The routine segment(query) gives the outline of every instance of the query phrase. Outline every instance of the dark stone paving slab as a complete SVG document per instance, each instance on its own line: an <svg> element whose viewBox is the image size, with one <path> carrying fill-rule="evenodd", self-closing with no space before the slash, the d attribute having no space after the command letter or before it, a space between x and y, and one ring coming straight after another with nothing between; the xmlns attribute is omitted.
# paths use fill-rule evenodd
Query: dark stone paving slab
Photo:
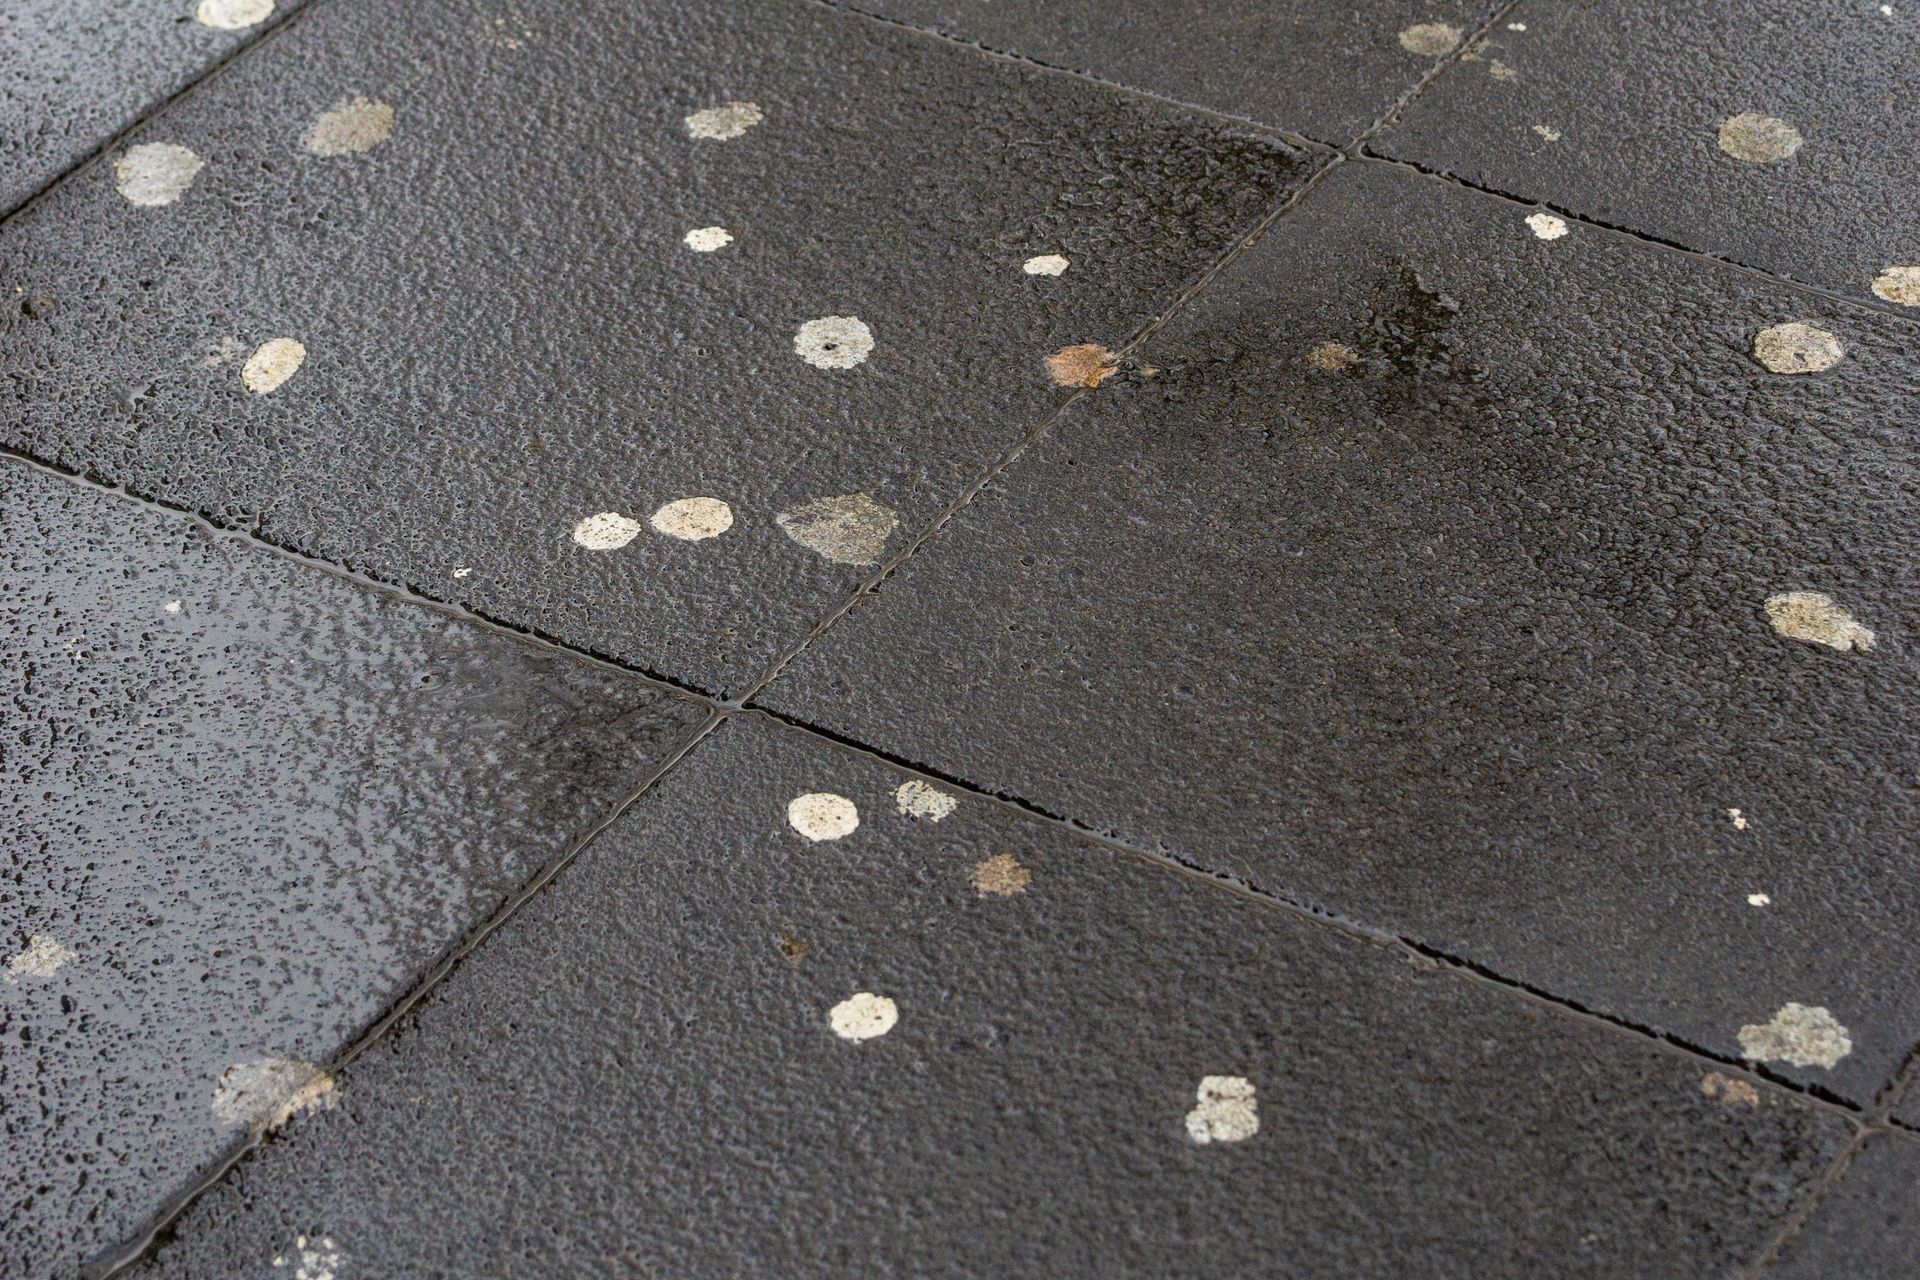
<svg viewBox="0 0 1920 1280"><path fill-rule="evenodd" d="M335 1110L299 1119L194 1206L148 1276L288 1275L307 1261L339 1280L389 1276L1273 1276L1706 1276L1749 1260L1845 1142L1845 1125L1785 1093L1454 975L1419 970L1398 956L969 796L947 796L870 761L739 719L710 738L343 1076Z"/></svg>
<svg viewBox="0 0 1920 1280"><path fill-rule="evenodd" d="M1920 307L1920 209L1911 180L1920 146L1920 78L1915 77L1913 48L1920 37L1920 6L1853 0L1838 4L1782 5L1762 0L1632 0L1624 3L1574 4L1528 0L1492 33L1485 48L1443 75L1374 146L1380 152L1766 270L1847 293Z"/></svg>
<svg viewBox="0 0 1920 1280"><path fill-rule="evenodd" d="M1000 0L860 0L856 7L1057 66L1257 121L1338 146L1359 137L1497 7L1486 0L1372 0L1343 4L1296 0L1251 4L1236 0L1213 0L1175 4L1159 0L1070 0L1042 5L1007 4Z"/></svg>
<svg viewBox="0 0 1920 1280"><path fill-rule="evenodd" d="M1892 1134L1871 1137L1848 1167L1840 1182L1826 1194L1810 1220L1787 1244L1765 1275L1783 1280L1834 1280L1835 1276L1859 1280L1892 1280L1912 1276L1920 1262L1920 1142Z"/></svg>
<svg viewBox="0 0 1920 1280"><path fill-rule="evenodd" d="M0 462L0 545L6 549L3 668L10 700L0 758L0 814L8 849L0 896L0 1111L8 1156L0 1176L0 1275L67 1277L94 1251L117 1246L253 1127L284 1109L326 1104L330 1081L317 1072L458 940L616 806L704 720L702 711L634 679L469 626L196 531L189 521Z"/></svg>
<svg viewBox="0 0 1920 1280"><path fill-rule="evenodd" d="M242 44L259 34L261 27L297 8L304 0L9 0L0 7L0 217L9 212Z"/></svg>
<svg viewBox="0 0 1920 1280"><path fill-rule="evenodd" d="M1911 324L1759 282L1748 274L1540 215L1388 164L1346 164L1148 345L1139 368L1109 381L768 689L769 706L969 781L1465 956L1502 974L1730 1056L1759 1053L1775 1071L1863 1102L1873 1097L1920 1034L1919 780L1911 750L1920 683L1911 636L1920 507L1915 501L1920 353ZM1838 336L1845 358L1821 375L1772 374L1750 354L1761 330L1803 321Z"/></svg>
<svg viewBox="0 0 1920 1280"><path fill-rule="evenodd" d="M1186 113L807 4L689 7L592 0L549 22L486 0L410 5L334 0L142 131L140 144L186 148L205 163L175 203L143 208L124 199L104 165L18 218L0 238L0 284L37 304L4 310L0 413L16 446L261 532L272 540L710 689L742 688L1058 402L1041 356L1070 343L1117 343L1162 309L1312 168L1306 153Z"/></svg>

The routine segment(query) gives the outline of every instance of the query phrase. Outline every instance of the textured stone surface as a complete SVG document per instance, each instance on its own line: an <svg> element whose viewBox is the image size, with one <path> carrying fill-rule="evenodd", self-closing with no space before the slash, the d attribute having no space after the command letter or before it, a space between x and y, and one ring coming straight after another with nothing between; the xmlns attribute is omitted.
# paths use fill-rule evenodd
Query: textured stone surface
<svg viewBox="0 0 1920 1280"><path fill-rule="evenodd" d="M1792 1003L1846 1028L1852 1048L1834 1067L1774 1065L1806 1083L1869 1101L1920 1036L1920 779L1911 750L1920 686L1914 642L1919 353L1915 325L1762 283L1743 273L1587 228L1547 242L1528 229L1525 209L1379 162L1344 166L1002 478L768 689L768 705L974 783L1431 944L1602 1011L1735 1057ZM1872 648L1841 651L1775 632L1764 602L1796 589L1825 593L1876 635ZM1839 366L1812 377L1769 374L1749 354L1757 330L1788 319L1820 323L1847 346ZM1344 344L1358 363L1314 357L1324 343Z"/></svg>
<svg viewBox="0 0 1920 1280"><path fill-rule="evenodd" d="M174 1193L311 1081L302 1063L326 1063L501 902L604 817L704 718L697 708L638 682L320 575L228 539L208 540L187 519L93 492L8 461L0 463L0 630L7 712L0 735L0 827L7 834L1 894L0 1105L7 1157L0 1177L0 1275L69 1277L87 1255L122 1244Z"/></svg>
<svg viewBox="0 0 1920 1280"><path fill-rule="evenodd" d="M1763 1084L1735 1103L1705 1093L1699 1062L1362 943L969 796L935 825L899 812L896 772L746 719L721 728L341 1078L338 1106L298 1122L195 1206L143 1277L271 1275L272 1259L315 1251L337 1276L1168 1276L1719 1276L1748 1261L1845 1141L1844 1125ZM810 845L786 825L790 798L826 789L856 804L862 823L844 838ZM835 1036L845 1006L892 1002L898 1023L864 1041ZM982 896L971 872L1002 855L1032 871L1020 893Z"/></svg>
<svg viewBox="0 0 1920 1280"><path fill-rule="evenodd" d="M1790 277L1869 299L1886 268L1920 266L1912 172L1920 146L1920 79L1914 75L1914 49L1920 38L1920 6L1869 2L1785 6L1765 0L1631 0L1600 5L1528 0L1507 16L1526 28L1496 27L1484 52L1443 75L1374 146L1377 151ZM1723 125L1745 116L1779 124L1735 126L1723 140ZM1789 151L1771 161L1739 158Z"/></svg>
<svg viewBox="0 0 1920 1280"><path fill-rule="evenodd" d="M809 4L706 6L589 0L557 16L504 19L493 0L404 5L335 0L143 128L138 140L187 146L207 162L182 199L158 209L129 205L98 165L0 232L0 288L45 304L0 310L0 417L9 442L309 552L715 691L740 688L872 570L796 543L774 517L822 500L863 494L898 516L897 548L1059 400L1041 356L1070 342L1120 342L1170 302L1310 169L1307 157L1266 137ZM569 534L582 518L609 511L633 520L687 496L728 502L736 520L725 535L694 543L652 533L616 550L587 552ZM248 352L282 337L305 348L299 370L266 391L239 376ZM837 316L869 327L871 353L796 351L802 325ZM693 252L685 233L719 224L736 238L719 252ZM1028 276L1022 263L1050 251L1072 259L1062 277Z"/></svg>
<svg viewBox="0 0 1920 1280"><path fill-rule="evenodd" d="M1851 1163L1840 1182L1826 1193L1812 1217L1787 1244L1765 1275L1779 1280L1898 1279L1913 1275L1920 1256L1920 1141L1911 1136L1883 1135L1870 1138Z"/></svg>

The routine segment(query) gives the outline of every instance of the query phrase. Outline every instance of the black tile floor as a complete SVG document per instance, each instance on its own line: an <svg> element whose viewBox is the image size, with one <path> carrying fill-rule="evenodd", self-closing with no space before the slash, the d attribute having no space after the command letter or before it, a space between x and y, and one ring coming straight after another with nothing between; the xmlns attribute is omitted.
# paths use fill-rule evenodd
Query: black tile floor
<svg viewBox="0 0 1920 1280"><path fill-rule="evenodd" d="M1909 6L1495 2L666 4L339 0L30 1L0 10L0 523L8 559L0 807L12 839L0 900L0 1275L32 1277L1115 1276L1899 1276L1920 1249L1920 742L1912 602L1920 597L1920 241Z"/></svg>

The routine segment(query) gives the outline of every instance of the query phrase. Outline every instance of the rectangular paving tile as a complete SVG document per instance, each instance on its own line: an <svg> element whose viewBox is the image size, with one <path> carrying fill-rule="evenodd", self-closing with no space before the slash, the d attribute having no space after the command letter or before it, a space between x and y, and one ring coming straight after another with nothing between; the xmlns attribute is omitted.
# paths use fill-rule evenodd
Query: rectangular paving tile
<svg viewBox="0 0 1920 1280"><path fill-rule="evenodd" d="M1384 162L1345 164L985 494L769 687L767 705L951 775L1402 934L1611 1014L1865 1102L1920 1038L1920 780L1910 751L1920 698L1914 631L1919 356L1915 326L1603 231L1578 228ZM1844 347L1839 364L1818 375L1772 373L1751 352L1822 351Z"/></svg>
<svg viewBox="0 0 1920 1280"><path fill-rule="evenodd" d="M9 0L0 7L0 218L137 121L144 112L192 82L222 58L258 34L263 25L297 8L304 0Z"/></svg>
<svg viewBox="0 0 1920 1280"><path fill-rule="evenodd" d="M1788 1243L1763 1275L1781 1280L1831 1280L1835 1277L1894 1280L1913 1275L1920 1262L1920 1138L1888 1134L1870 1137L1837 1185L1825 1194L1813 1216Z"/></svg>
<svg viewBox="0 0 1920 1280"><path fill-rule="evenodd" d="M1920 149L1920 84L1912 67L1920 7L1858 2L1785 6L1763 0L1637 0L1601 5L1527 0L1465 61L1440 78L1374 146L1376 150L1521 196L1854 296L1920 307L1920 256L1911 179Z"/></svg>
<svg viewBox="0 0 1920 1280"><path fill-rule="evenodd" d="M1116 344L1164 308L1313 166L1307 153L1166 107L804 3L715 8L605 0L570 6L564 21L500 20L497 0L410 5L334 0L247 56L138 135L140 145L182 147L206 162L173 204L131 205L101 167L19 218L0 237L0 284L38 302L0 317L11 373L0 381L5 438L23 449L259 531L269 539L717 692L742 688L1058 402L1042 357L1068 344Z"/></svg>
<svg viewBox="0 0 1920 1280"><path fill-rule="evenodd" d="M957 796L796 734L737 717L705 742L341 1077L334 1110L297 1119L190 1210L143 1276L284 1275L304 1264L340 1280L393 1276L1573 1276L1718 1276L1749 1260L1845 1143L1846 1125L1783 1091L1406 958L969 795Z"/></svg>
<svg viewBox="0 0 1920 1280"><path fill-rule="evenodd" d="M1238 0L1169 4L1161 0L1063 0L1043 5L1010 5L1001 0L862 0L854 6L1010 53L1257 121L1338 146L1358 138L1497 7L1488 0L1367 0L1343 4L1296 0L1251 4Z"/></svg>
<svg viewBox="0 0 1920 1280"><path fill-rule="evenodd" d="M0 818L10 851L0 902L0 1099L8 1156L0 1175L0 1275L71 1277L89 1255L118 1246L250 1130L289 1110L328 1102L326 1064L457 941L617 806L705 720L700 708L638 680L388 598L224 538L212 541L186 520L9 463L0 463L0 544L7 559L0 604L8 639L0 658L11 699L0 757Z"/></svg>

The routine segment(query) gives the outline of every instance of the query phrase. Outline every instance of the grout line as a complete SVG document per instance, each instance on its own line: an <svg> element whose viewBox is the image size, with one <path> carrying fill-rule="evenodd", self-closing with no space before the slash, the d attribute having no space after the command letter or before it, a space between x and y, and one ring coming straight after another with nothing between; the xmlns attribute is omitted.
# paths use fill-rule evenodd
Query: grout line
<svg viewBox="0 0 1920 1280"><path fill-rule="evenodd" d="M1358 159L1368 142L1395 124L1406 108L1439 78L1454 67L1502 21L1521 4L1523 0L1507 0L1504 4L1498 4L1482 22L1464 34L1455 47L1430 67L1427 73L1421 77L1369 127L1343 149L1345 154Z"/></svg>

